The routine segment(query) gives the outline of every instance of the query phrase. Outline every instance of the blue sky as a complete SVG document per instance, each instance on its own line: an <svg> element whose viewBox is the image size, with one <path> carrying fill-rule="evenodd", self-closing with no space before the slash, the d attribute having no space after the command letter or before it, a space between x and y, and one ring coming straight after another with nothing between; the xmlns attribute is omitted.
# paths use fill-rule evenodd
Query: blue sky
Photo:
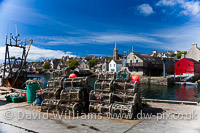
<svg viewBox="0 0 200 133"><path fill-rule="evenodd" d="M196 0L115 0L45 0L0 0L0 54L3 55L5 42L5 36L7 33L7 26L9 32L15 33L15 25L17 23L18 31L21 35L21 38L31 38L35 41L30 52L29 59L36 60L43 58L59 58L64 55L79 56L93 55L104 56L111 56L115 41L121 54L125 51L130 52L132 45L135 52L151 53L154 49L162 51L165 50L189 50L192 43L200 43L200 26L199 22L200 18L200 2ZM19 51L14 49L12 54L16 55L21 53ZM0 60L4 58L1 55Z"/></svg>

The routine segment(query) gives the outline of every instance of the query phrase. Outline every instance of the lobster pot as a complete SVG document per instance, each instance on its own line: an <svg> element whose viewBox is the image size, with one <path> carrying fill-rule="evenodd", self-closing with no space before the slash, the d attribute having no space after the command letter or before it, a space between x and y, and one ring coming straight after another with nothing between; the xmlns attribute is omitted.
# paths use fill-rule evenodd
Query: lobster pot
<svg viewBox="0 0 200 133"><path fill-rule="evenodd" d="M42 93L42 98L43 100L48 99L49 99L49 94L48 90L50 89L44 89Z"/></svg>
<svg viewBox="0 0 200 133"><path fill-rule="evenodd" d="M63 89L61 93L60 98L62 101L66 101L71 102L69 101L78 102L85 101L85 96L84 92L85 88L77 88L75 89L71 88L73 89L69 88L65 88L67 89Z"/></svg>
<svg viewBox="0 0 200 133"><path fill-rule="evenodd" d="M72 87L72 80L65 80L63 83L63 87L66 88Z"/></svg>
<svg viewBox="0 0 200 133"><path fill-rule="evenodd" d="M126 103L126 94L121 93L123 94L113 94L113 99L114 103Z"/></svg>
<svg viewBox="0 0 200 133"><path fill-rule="evenodd" d="M51 78L48 82L48 88L62 88L62 84L63 84L64 77L53 77L55 78Z"/></svg>
<svg viewBox="0 0 200 133"><path fill-rule="evenodd" d="M101 115L106 115L110 114L111 110L112 104L99 103L91 102L89 106L89 112L94 113L101 113Z"/></svg>
<svg viewBox="0 0 200 133"><path fill-rule="evenodd" d="M75 78L71 79L67 78L64 80L63 86L64 88L75 87L87 87L87 78Z"/></svg>
<svg viewBox="0 0 200 133"><path fill-rule="evenodd" d="M113 91L112 82L113 81L103 81L102 84L102 90L105 91L109 92Z"/></svg>
<svg viewBox="0 0 200 133"><path fill-rule="evenodd" d="M135 83L126 83L125 86L126 93L131 95L132 94L138 93L139 89L138 90L137 82L133 82Z"/></svg>
<svg viewBox="0 0 200 133"><path fill-rule="evenodd" d="M114 87L114 91L117 92L132 93L133 94L137 92L137 83L136 82L132 83L122 82L118 82L114 81L113 85Z"/></svg>
<svg viewBox="0 0 200 133"><path fill-rule="evenodd" d="M116 80L121 81L128 81L130 78L130 73L129 73L126 71L119 71L116 75Z"/></svg>
<svg viewBox="0 0 200 133"><path fill-rule="evenodd" d="M132 104L136 103L138 98L138 94L137 93L133 95L128 95L124 93L119 93L121 94L113 94L113 102L116 103L122 103L127 104L125 103Z"/></svg>
<svg viewBox="0 0 200 133"><path fill-rule="evenodd" d="M98 92L92 91L91 90L89 97L89 101L91 102L106 103L111 103L112 101L112 93L106 93L100 92L96 91Z"/></svg>
<svg viewBox="0 0 200 133"><path fill-rule="evenodd" d="M44 99L41 105L41 112L47 112L45 111L52 112L56 112L57 110L58 103L59 101L58 100L46 99L45 101Z"/></svg>
<svg viewBox="0 0 200 133"><path fill-rule="evenodd" d="M137 109L134 105L130 104L113 104L111 109L111 113L112 117L116 117L128 119L132 119L136 114L137 113Z"/></svg>
<svg viewBox="0 0 200 133"><path fill-rule="evenodd" d="M115 78L115 73L108 73L104 74L102 73L100 74L99 74L97 79L100 80L114 80Z"/></svg>
<svg viewBox="0 0 200 133"><path fill-rule="evenodd" d="M66 113L70 115L80 115L82 113L83 109L83 104L82 103L72 102L66 102L61 100L58 105L58 111L61 113Z"/></svg>
<svg viewBox="0 0 200 133"><path fill-rule="evenodd" d="M95 91L100 91L109 92L113 91L112 82L113 81L101 81L97 80L95 83Z"/></svg>
<svg viewBox="0 0 200 133"><path fill-rule="evenodd" d="M97 91L102 91L102 83L103 81L96 80L94 86L94 90Z"/></svg>
<svg viewBox="0 0 200 133"><path fill-rule="evenodd" d="M62 90L61 88L52 88L48 89L44 89L43 92L43 96L42 94L43 99L60 99L60 94Z"/></svg>

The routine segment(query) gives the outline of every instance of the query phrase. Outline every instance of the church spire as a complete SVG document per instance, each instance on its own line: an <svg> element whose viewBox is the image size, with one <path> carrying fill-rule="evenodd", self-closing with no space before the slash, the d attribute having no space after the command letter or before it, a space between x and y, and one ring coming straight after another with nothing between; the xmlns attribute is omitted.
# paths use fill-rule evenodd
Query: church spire
<svg viewBox="0 0 200 133"><path fill-rule="evenodd" d="M113 50L117 50L117 45L115 41L115 49Z"/></svg>
<svg viewBox="0 0 200 133"><path fill-rule="evenodd" d="M118 54L117 45L115 41L115 47L113 51L113 58L114 60L118 60L119 58Z"/></svg>

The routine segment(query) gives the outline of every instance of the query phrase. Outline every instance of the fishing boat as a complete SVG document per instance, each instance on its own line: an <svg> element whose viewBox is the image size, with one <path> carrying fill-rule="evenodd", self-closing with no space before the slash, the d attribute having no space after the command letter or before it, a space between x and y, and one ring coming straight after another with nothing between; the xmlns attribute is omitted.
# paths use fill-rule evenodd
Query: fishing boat
<svg viewBox="0 0 200 133"><path fill-rule="evenodd" d="M195 83L191 82L177 82L173 83L176 85L185 86L197 86L198 84L197 80Z"/></svg>
<svg viewBox="0 0 200 133"><path fill-rule="evenodd" d="M186 82L186 85L191 86L197 86L198 84L197 80L195 83L190 82Z"/></svg>
<svg viewBox="0 0 200 133"><path fill-rule="evenodd" d="M21 41L19 38L20 35L16 32L16 36L13 36L11 32L10 35L10 37L6 36L6 42L5 61L4 61L2 74L1 83L0 85L3 86L14 88L22 89L24 84L27 80L26 62L26 60L28 56L29 51L33 41L32 39L30 40ZM20 57L16 57L11 55L13 53L9 51L11 47L22 49L22 53ZM29 44L28 50L26 50L27 44Z"/></svg>

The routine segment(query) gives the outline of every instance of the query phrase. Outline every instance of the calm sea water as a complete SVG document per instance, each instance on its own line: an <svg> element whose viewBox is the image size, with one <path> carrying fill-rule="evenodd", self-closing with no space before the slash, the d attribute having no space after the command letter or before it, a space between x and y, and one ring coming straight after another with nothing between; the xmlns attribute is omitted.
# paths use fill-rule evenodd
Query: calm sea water
<svg viewBox="0 0 200 133"><path fill-rule="evenodd" d="M172 100L190 101L196 101L200 102L200 85L196 86L178 86L176 85L170 86L152 85L140 84L139 87L140 88L142 93L142 97L150 99L155 99ZM47 83L50 78L51 78L50 75L28 75L32 77L34 76L39 77L40 77L40 79L43 83L43 85L46 89L47 85ZM93 77L89 77L89 84L93 87L94 87L94 83L96 79Z"/></svg>

